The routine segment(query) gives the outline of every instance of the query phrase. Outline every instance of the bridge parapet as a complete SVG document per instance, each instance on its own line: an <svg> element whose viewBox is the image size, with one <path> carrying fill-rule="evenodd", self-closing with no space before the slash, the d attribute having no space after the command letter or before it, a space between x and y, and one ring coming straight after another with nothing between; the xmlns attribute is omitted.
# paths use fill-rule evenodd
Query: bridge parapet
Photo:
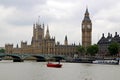
<svg viewBox="0 0 120 80"><path fill-rule="evenodd" d="M23 53L19 54L21 53L0 53L0 57L10 56L14 58L12 59L16 59L25 60L25 59L30 57L34 57L38 60L39 60L43 58L47 60L54 57L59 57L60 59L60 57L65 59L67 57L65 55L61 55L49 54L37 54Z"/></svg>

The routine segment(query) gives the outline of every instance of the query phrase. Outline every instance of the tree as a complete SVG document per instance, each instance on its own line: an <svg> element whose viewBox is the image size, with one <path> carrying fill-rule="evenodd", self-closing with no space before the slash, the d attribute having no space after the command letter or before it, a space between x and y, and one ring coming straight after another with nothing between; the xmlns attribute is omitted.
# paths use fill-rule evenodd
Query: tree
<svg viewBox="0 0 120 80"><path fill-rule="evenodd" d="M119 50L118 50L120 53L120 43L118 44L119 46Z"/></svg>
<svg viewBox="0 0 120 80"><path fill-rule="evenodd" d="M78 46L77 50L79 50L77 51L81 53L81 55L84 55L85 51L85 48L82 46Z"/></svg>
<svg viewBox="0 0 120 80"><path fill-rule="evenodd" d="M0 49L0 53L4 53L5 51L5 49Z"/></svg>
<svg viewBox="0 0 120 80"><path fill-rule="evenodd" d="M108 47L108 50L111 56L115 55L119 53L120 45L120 44L116 42L112 42Z"/></svg>
<svg viewBox="0 0 120 80"><path fill-rule="evenodd" d="M87 54L91 55L92 56L96 56L94 55L98 52L99 48L98 50L98 45L94 44L95 45L92 45L88 47L87 48Z"/></svg>

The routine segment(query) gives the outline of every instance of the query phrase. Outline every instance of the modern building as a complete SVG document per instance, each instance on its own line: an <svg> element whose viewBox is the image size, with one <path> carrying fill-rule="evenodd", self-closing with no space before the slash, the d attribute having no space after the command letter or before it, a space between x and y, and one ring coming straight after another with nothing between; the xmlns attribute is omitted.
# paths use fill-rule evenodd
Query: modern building
<svg viewBox="0 0 120 80"><path fill-rule="evenodd" d="M120 43L120 37L117 33L116 31L114 36L111 35L113 34L108 33L108 35L109 36L105 37L103 32L101 39L98 41L97 45L98 43L99 49L99 55L104 56L108 54L109 53L108 50L108 45L109 47L110 43L115 42Z"/></svg>
<svg viewBox="0 0 120 80"><path fill-rule="evenodd" d="M86 47L91 45L92 33L92 23L90 19L88 9L86 9L85 15L83 20L82 23L82 29L81 27L82 31L82 46L86 48Z"/></svg>

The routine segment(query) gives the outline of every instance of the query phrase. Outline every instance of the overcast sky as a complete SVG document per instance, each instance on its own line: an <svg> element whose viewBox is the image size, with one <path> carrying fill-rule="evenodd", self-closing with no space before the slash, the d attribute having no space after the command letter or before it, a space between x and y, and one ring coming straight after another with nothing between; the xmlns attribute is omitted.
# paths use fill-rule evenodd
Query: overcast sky
<svg viewBox="0 0 120 80"><path fill-rule="evenodd" d="M38 16L40 16L40 21L41 23L45 23L45 26L49 25L49 28L51 37L55 35L56 41L60 41L61 45L62 44L64 43L65 35L67 35L69 45L70 44L74 43L78 44L80 42L81 45L81 23L84 17L85 9L86 11L86 6L88 6L89 14L90 12L90 17L92 21L92 29L93 27L92 34L92 44L97 43L100 38L101 38L103 32L104 34L105 32L105 36L107 36L109 31L114 36L115 31L116 33L117 31L119 35L120 33L120 0L0 0L0 46L4 47L4 45L10 43L10 44L14 44L15 47L17 43L19 46L21 41L28 41L28 44L32 43L31 42L33 28L33 24L38 21Z"/></svg>

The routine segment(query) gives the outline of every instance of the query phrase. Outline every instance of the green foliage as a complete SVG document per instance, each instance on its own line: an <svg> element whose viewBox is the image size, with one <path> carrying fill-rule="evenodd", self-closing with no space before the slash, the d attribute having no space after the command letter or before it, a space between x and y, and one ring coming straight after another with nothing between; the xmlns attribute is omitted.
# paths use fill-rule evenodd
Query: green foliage
<svg viewBox="0 0 120 80"><path fill-rule="evenodd" d="M88 47L87 48L87 54L91 55L92 56L96 56L94 55L98 52L99 48L98 50L98 45L94 44L95 45L92 45Z"/></svg>
<svg viewBox="0 0 120 80"><path fill-rule="evenodd" d="M85 48L81 46L80 46L77 48L78 52L83 53L85 52Z"/></svg>
<svg viewBox="0 0 120 80"><path fill-rule="evenodd" d="M118 54L120 48L120 44L116 42L112 42L108 47L108 50L111 56Z"/></svg>
<svg viewBox="0 0 120 80"><path fill-rule="evenodd" d="M0 49L0 53L5 53L5 49Z"/></svg>
<svg viewBox="0 0 120 80"><path fill-rule="evenodd" d="M120 53L120 43L118 44L119 46L119 50L118 50Z"/></svg>

